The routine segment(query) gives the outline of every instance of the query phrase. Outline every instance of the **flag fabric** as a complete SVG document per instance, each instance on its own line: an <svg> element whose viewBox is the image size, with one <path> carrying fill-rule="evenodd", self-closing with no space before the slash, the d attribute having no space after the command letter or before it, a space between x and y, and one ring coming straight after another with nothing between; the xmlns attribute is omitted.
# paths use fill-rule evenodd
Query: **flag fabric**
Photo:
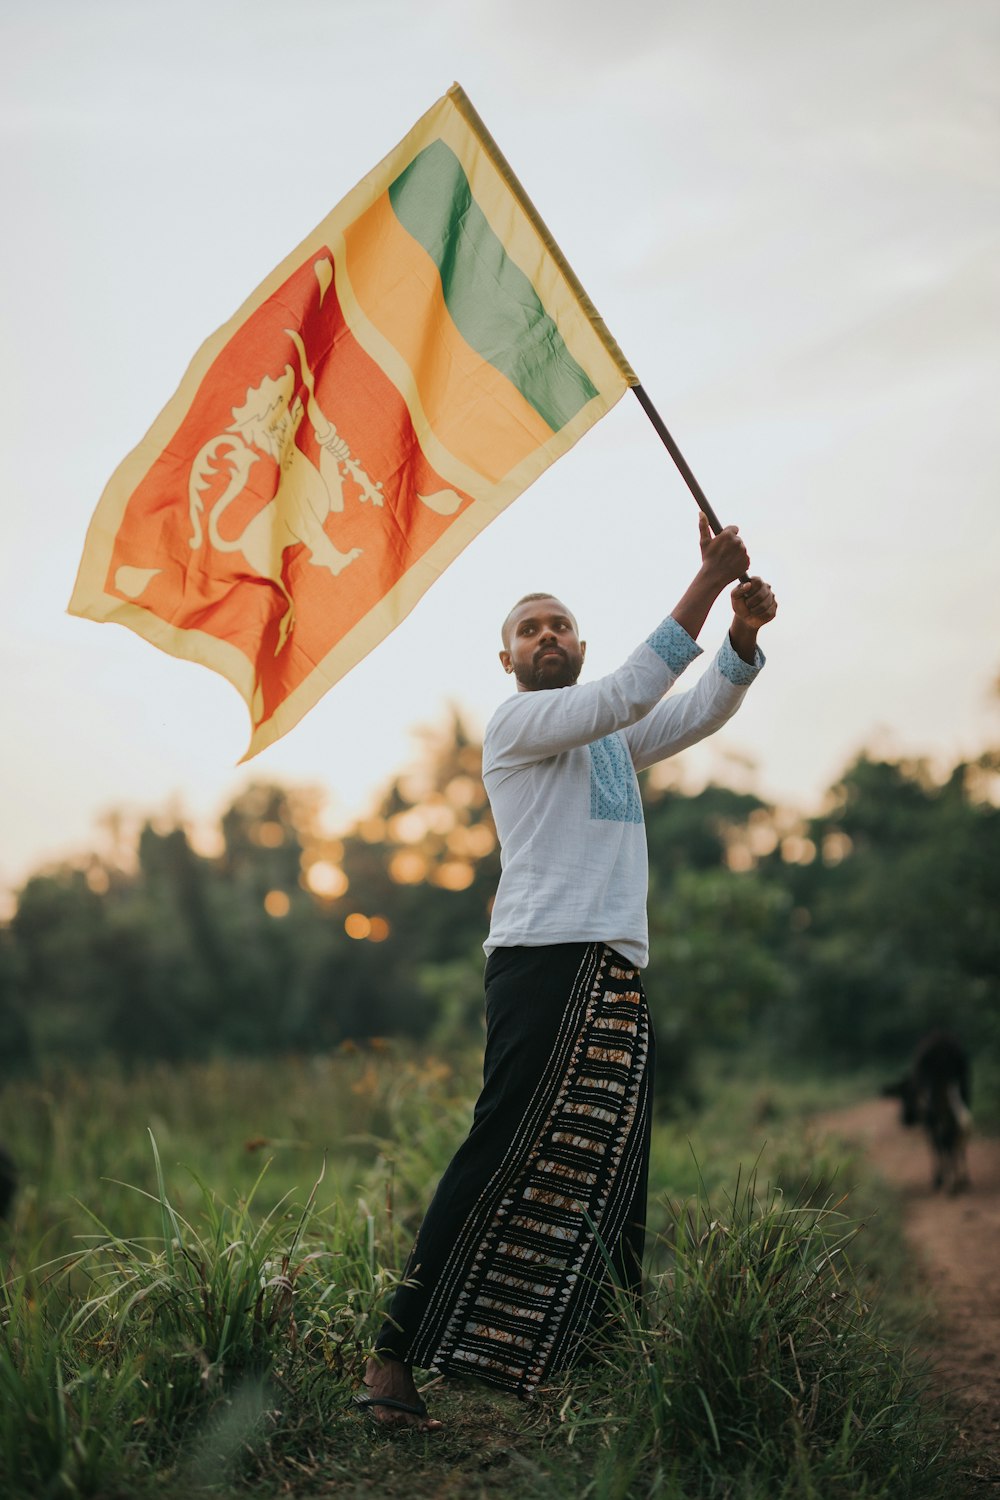
<svg viewBox="0 0 1000 1500"><path fill-rule="evenodd" d="M127 625L160 648L221 672L245 698L253 721L247 759L288 731L323 693L393 629L458 553L637 381L462 89L456 84L198 351L174 397L108 483L90 527L69 612Z"/></svg>

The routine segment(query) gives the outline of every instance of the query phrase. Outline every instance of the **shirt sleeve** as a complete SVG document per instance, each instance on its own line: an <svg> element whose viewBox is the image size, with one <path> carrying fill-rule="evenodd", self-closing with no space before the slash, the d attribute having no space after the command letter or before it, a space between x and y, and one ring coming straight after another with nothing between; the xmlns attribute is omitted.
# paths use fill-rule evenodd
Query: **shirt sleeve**
<svg viewBox="0 0 1000 1500"><path fill-rule="evenodd" d="M641 770L671 756L714 733L736 713L747 691L765 663L763 653L756 646L754 663L745 663L732 646L727 635L709 668L691 690L671 696L656 704L646 716L626 728L625 735L635 769Z"/></svg>
<svg viewBox="0 0 1000 1500"><path fill-rule="evenodd" d="M678 623L669 616L630 656L620 668L597 681L569 688L539 690L519 693L500 706L487 729L484 746L484 765L498 770L546 758L598 740L647 716L691 661L702 651Z"/></svg>

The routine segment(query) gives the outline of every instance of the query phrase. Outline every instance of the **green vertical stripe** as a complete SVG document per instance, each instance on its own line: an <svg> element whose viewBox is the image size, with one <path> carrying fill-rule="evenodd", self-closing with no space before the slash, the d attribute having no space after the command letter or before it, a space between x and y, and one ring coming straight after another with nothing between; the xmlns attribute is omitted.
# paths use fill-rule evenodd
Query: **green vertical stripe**
<svg viewBox="0 0 1000 1500"><path fill-rule="evenodd" d="M558 430L599 392L567 349L557 327L541 303L529 278L512 262L473 197L470 185L456 154L440 139L424 149L389 187L389 200L400 223L425 249L439 268L447 310L465 340L476 352L508 378L553 430Z"/></svg>

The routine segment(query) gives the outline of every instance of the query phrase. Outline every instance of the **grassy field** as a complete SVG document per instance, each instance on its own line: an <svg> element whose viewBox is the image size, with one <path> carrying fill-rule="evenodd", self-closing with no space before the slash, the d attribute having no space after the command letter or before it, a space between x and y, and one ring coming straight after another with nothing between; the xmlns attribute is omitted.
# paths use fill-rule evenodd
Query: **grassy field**
<svg viewBox="0 0 1000 1500"><path fill-rule="evenodd" d="M0 1135L20 1165L22 1182L14 1223L0 1235L5 1271L0 1339L0 1493L12 1496L117 1500L198 1495L476 1497L647 1497L688 1500L954 1500L964 1492L949 1450L946 1415L921 1401L922 1373L907 1349L914 1312L893 1211L851 1159L817 1147L807 1123L811 1111L851 1097L841 1088L752 1082L742 1064L716 1067L703 1092L713 1103L689 1119L658 1124L654 1148L648 1316L640 1328L624 1308L615 1331L589 1362L524 1404L472 1383L446 1382L431 1393L444 1434L385 1434L350 1410L361 1364L436 1177L466 1128L477 1083L476 1056L446 1060L386 1046L313 1058L161 1068L135 1075L66 1073L7 1087L0 1102Z"/></svg>

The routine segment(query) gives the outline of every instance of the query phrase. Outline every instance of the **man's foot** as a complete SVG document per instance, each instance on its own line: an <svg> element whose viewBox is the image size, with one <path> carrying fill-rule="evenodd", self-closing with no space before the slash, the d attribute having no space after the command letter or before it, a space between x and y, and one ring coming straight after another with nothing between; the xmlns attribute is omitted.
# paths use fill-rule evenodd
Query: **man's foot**
<svg viewBox="0 0 1000 1500"><path fill-rule="evenodd" d="M443 1423L427 1415L426 1408L415 1386L410 1366L394 1359L372 1356L367 1362L364 1379L365 1392L355 1399L378 1424L387 1427L411 1427L428 1432L441 1430Z"/></svg>

